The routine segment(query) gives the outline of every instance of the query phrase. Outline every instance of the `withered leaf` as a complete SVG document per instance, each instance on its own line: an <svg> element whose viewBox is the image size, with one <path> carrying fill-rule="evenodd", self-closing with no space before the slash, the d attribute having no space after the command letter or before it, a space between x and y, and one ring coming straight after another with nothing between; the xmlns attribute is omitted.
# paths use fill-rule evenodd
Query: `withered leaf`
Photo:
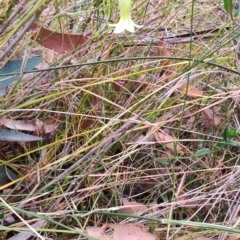
<svg viewBox="0 0 240 240"><path fill-rule="evenodd" d="M46 48L51 49L60 54L63 54L71 52L79 47L85 43L88 39L88 37L86 36L74 34L68 34L55 32L47 29L35 23L34 23L31 28L32 30L36 30L32 35L32 39L37 41L40 45ZM79 54L81 57L84 53L84 51L80 51Z"/></svg>

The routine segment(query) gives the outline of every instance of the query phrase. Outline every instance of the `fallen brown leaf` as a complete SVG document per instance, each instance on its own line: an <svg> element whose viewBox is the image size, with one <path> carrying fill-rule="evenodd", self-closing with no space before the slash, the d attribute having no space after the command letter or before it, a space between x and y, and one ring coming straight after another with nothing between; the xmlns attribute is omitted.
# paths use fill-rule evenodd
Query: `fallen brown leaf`
<svg viewBox="0 0 240 240"><path fill-rule="evenodd" d="M131 214L142 213L148 211L148 207L141 203L127 201L129 200L126 198L121 198L123 206L125 206L124 208L120 208L119 211L121 213Z"/></svg>
<svg viewBox="0 0 240 240"><path fill-rule="evenodd" d="M88 39L88 37L86 36L74 34L67 34L55 32L47 29L35 23L34 23L30 29L35 30L31 37L32 39L36 41L42 46L49 49L53 50L59 54L63 54L71 52L79 47L85 43ZM80 56L84 55L85 51L81 51L80 50L79 55Z"/></svg>
<svg viewBox="0 0 240 240"><path fill-rule="evenodd" d="M183 150L183 145L179 143L172 137L166 133L158 131L154 133L154 136L157 142L162 144L168 149L172 151L172 152L175 151L175 147L177 151L177 152L181 154L182 154Z"/></svg>
<svg viewBox="0 0 240 240"><path fill-rule="evenodd" d="M240 234L234 233L236 234L230 234L227 239L228 240L239 240L240 238Z"/></svg>
<svg viewBox="0 0 240 240"><path fill-rule="evenodd" d="M207 128L216 128L220 126L221 124L222 119L217 116L216 116L212 110L208 108L209 109L205 109L202 111L203 121L203 126Z"/></svg>
<svg viewBox="0 0 240 240"><path fill-rule="evenodd" d="M105 224L101 227L86 227L86 233L91 236L100 240L155 240L155 237L151 234L142 230L140 227L129 224L125 225L115 224Z"/></svg>
<svg viewBox="0 0 240 240"><path fill-rule="evenodd" d="M167 66L170 64L170 60L169 59L161 60L161 66L163 66L163 71L162 69L160 76L161 74L162 79L164 79L164 82L168 82L175 74L175 73L172 66ZM172 55L172 54L169 50L165 41L163 40L165 39L162 39L158 42L157 47L157 54L161 56L171 57Z"/></svg>
<svg viewBox="0 0 240 240"><path fill-rule="evenodd" d="M51 64L55 62L54 61L56 57L55 54L56 56L56 52L54 50L45 48L43 50L43 57L45 61L47 64Z"/></svg>
<svg viewBox="0 0 240 240"><path fill-rule="evenodd" d="M163 56L171 57L172 55L172 54L168 49L166 42L165 43L164 39L161 39L157 44L157 51L158 55ZM168 64L169 62L168 58L167 60L165 60L161 63L164 65Z"/></svg>
<svg viewBox="0 0 240 240"><path fill-rule="evenodd" d="M182 196L177 197L176 202L178 202L179 206L182 206L186 208L193 208L200 207L201 205L201 204L200 200L192 200L187 197L188 196L184 196L180 195Z"/></svg>
<svg viewBox="0 0 240 240"><path fill-rule="evenodd" d="M31 120L13 120L6 118L2 118L0 121L0 125L3 125L8 128L16 130L35 131L36 127L36 122Z"/></svg>
<svg viewBox="0 0 240 240"><path fill-rule="evenodd" d="M6 118L2 118L0 121L0 125L3 125L8 128L16 130L30 131L35 132L33 131L41 132L39 131L44 131L45 134L50 133L55 130L59 127L59 122L54 119L50 118L41 121L27 120L14 120Z"/></svg>
<svg viewBox="0 0 240 240"><path fill-rule="evenodd" d="M188 88L184 86L184 87L180 89L180 93L181 92L185 94L187 94L187 96L192 97L203 97L204 95L203 91L201 91L190 85L188 85Z"/></svg>

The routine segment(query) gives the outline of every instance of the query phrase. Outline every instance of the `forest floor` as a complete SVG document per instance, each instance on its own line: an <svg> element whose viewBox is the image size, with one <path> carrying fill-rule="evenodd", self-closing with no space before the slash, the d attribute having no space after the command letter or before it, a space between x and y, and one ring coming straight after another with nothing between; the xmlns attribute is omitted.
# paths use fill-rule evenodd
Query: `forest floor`
<svg viewBox="0 0 240 240"><path fill-rule="evenodd" d="M231 21L224 8L222 1L189 1L183 0L171 1L134 1L132 15L134 22L144 26L133 33L114 34L108 23L116 23L118 19L117 2L111 0L87 2L71 0L66 2L48 1L38 19L24 36L1 61L5 72L0 72L0 81L10 73L9 60L18 59L20 78L8 80L4 87L0 84L1 103L0 110L0 180L2 219L0 229L5 231L0 239L19 239L21 230L32 230L23 238L42 239L133 239L134 231L141 233L136 239L175 239L182 240L193 239L202 240L207 239L234 240L240 238L240 163L240 123L240 93L238 49L239 27ZM31 0L18 11L21 18L15 17L0 38L1 44L0 59L22 30L25 23L19 19L31 18L30 12L31 6L39 7L41 1Z"/></svg>

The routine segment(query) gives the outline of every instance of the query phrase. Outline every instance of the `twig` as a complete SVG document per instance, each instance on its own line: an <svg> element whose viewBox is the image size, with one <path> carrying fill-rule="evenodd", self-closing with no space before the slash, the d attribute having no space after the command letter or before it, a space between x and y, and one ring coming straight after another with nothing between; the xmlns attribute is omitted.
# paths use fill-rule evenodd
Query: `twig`
<svg viewBox="0 0 240 240"><path fill-rule="evenodd" d="M6 21L2 26L0 29L0 35L2 34L12 21L16 16L22 9L25 4L26 6L27 0L23 2L21 2L19 3L19 7L18 5L17 7L12 13Z"/></svg>
<svg viewBox="0 0 240 240"><path fill-rule="evenodd" d="M21 39L25 34L31 27L33 23L34 23L41 13L43 11L38 11L29 21L20 33L12 42L6 49L0 57L0 62L3 61L7 54L12 51L12 50L15 46Z"/></svg>

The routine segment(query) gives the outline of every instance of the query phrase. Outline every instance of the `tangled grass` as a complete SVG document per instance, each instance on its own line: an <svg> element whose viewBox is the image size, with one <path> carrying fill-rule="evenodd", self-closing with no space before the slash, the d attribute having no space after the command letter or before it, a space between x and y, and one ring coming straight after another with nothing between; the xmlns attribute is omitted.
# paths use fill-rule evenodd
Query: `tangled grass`
<svg viewBox="0 0 240 240"><path fill-rule="evenodd" d="M22 173L25 183L19 182L8 187L9 191L3 193L1 197L11 208L2 202L4 228L6 239L25 227L25 223L17 218L12 222L8 222L13 209L30 224L35 220L41 219L45 221L44 229L40 232L45 239L78 239L79 234L75 227L100 226L105 222L116 223L134 223L152 231L158 239L193 239L204 235L208 239L227 239L229 232L239 233L240 190L239 157L239 136L235 135L228 140L222 136L232 129L239 131L240 110L239 105L239 71L235 64L234 41L238 41L239 29L232 25L224 11L221 1L134 1L133 16L139 24L144 24L144 28L133 34L114 35L107 24L116 22L117 16L116 2L110 1L45 1L44 10L39 7L40 1L31 0L22 8L21 15L30 18L29 9L35 5L41 13L37 23L55 31L70 34L81 34L89 37L87 41L81 48L86 50L80 58L73 52L58 56L45 69L26 74L24 78L15 85L8 87L8 94L1 99L1 116L16 120L26 120L53 119L58 128L53 138L45 133L45 140L33 146L28 144L2 142L0 152L6 157L8 162ZM30 39L30 34L26 33L6 60L23 56L26 52L31 56L37 53L44 57L49 52ZM135 214L121 214L111 209L121 206L121 198L142 203L151 209L140 217ZM17 34L10 30L21 21L16 17L0 39L2 44L2 55ZM193 88L200 96L192 96Z"/></svg>

